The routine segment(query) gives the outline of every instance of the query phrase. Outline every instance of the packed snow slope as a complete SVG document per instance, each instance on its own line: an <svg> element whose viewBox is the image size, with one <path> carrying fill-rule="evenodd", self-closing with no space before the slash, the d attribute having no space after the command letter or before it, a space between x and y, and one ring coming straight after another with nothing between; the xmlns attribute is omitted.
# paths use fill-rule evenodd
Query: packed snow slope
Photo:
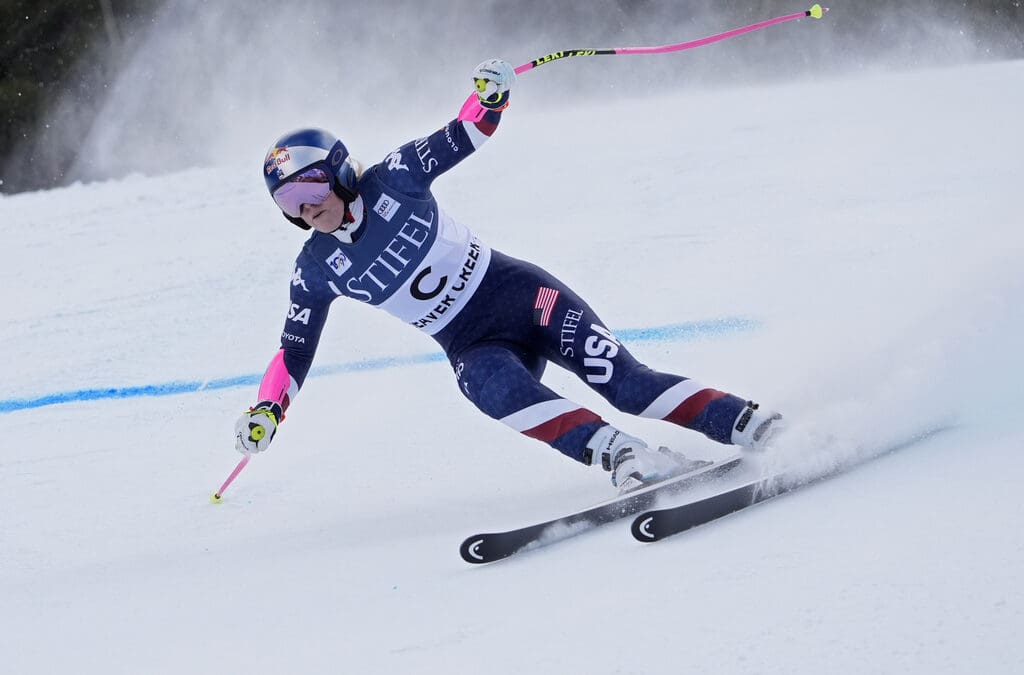
<svg viewBox="0 0 1024 675"><path fill-rule="evenodd" d="M440 202L494 247L547 266L581 293L644 361L781 409L792 425L775 450L746 464L748 473L784 463L814 476L937 428L943 432L812 487L656 545L636 544L625 522L484 568L466 566L456 552L464 536L559 515L611 495L609 479L480 415L460 394L430 338L354 301L336 303L311 375L269 452L254 458L217 506L207 499L236 464L232 423L255 398L255 381L277 348L295 255L304 237L274 209L258 175L267 137L236 163L153 177L139 177L0 198L3 382L0 394L0 627L5 673L441 673L454 669L496 673L1024 673L1024 555L1020 410L1024 407L1022 228L1024 61L552 107L521 95L488 145L434 186ZM651 442L701 456L719 449L690 431L615 414L580 382L551 370L549 384ZM393 134L350 116L333 127L364 160L377 161L394 147L445 123L410 111L408 124ZM281 119L281 132L305 122Z"/></svg>

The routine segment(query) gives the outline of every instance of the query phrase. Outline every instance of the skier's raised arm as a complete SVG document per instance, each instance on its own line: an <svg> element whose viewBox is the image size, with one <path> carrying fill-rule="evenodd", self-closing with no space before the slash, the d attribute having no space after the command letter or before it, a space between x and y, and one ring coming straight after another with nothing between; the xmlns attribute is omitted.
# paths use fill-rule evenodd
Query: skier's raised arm
<svg viewBox="0 0 1024 675"><path fill-rule="evenodd" d="M424 137L408 142L392 152L380 163L371 168L385 184L406 194L426 196L433 180L453 167L482 146L496 130L500 122L501 114L509 105L510 90L516 78L514 69L507 61L492 59L480 63L472 73L477 95L472 108L482 107L485 111L482 116L475 114L467 115L466 109L443 127Z"/></svg>

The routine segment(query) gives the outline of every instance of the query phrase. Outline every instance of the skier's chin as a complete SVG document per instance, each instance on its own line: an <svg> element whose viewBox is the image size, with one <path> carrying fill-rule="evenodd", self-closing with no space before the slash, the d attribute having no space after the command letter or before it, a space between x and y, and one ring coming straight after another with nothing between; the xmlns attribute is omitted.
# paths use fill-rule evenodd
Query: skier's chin
<svg viewBox="0 0 1024 675"><path fill-rule="evenodd" d="M330 218L329 214L323 213L314 217L311 224L314 229L326 234L331 234L344 228L344 217L336 222Z"/></svg>

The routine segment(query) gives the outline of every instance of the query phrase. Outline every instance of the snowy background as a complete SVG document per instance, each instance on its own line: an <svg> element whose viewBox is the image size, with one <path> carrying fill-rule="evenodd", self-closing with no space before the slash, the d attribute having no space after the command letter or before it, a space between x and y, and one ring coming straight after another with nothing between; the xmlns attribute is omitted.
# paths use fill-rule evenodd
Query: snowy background
<svg viewBox="0 0 1024 675"><path fill-rule="evenodd" d="M4 669L18 673L439 672L461 667L495 673L943 673L1024 671L1024 554L1020 412L1024 399L1022 228L1024 61L862 74L543 105L543 71L523 76L500 131L481 152L435 185L440 202L492 246L549 268L580 292L643 361L781 409L793 425L772 454L751 460L746 472L785 463L815 474L937 426L947 431L814 487L654 546L633 542L626 522L488 567L469 567L457 556L460 540L475 532L518 526L605 499L613 492L605 473L584 468L480 415L462 398L431 340L364 305L336 302L311 376L269 453L255 458L217 506L207 499L234 467L233 421L254 399L257 379L277 347L293 260L304 237L277 214L257 175L266 144L287 127L329 125L367 162L443 124L457 111L471 62L449 73L453 95L445 108L411 111L387 129L353 104L339 121L253 114L251 147L212 166L0 198L0 284L5 290L0 347L8 356L0 393L0 625ZM667 424L620 417L576 380L550 370L550 385L644 438L700 457L718 451L710 442Z"/></svg>

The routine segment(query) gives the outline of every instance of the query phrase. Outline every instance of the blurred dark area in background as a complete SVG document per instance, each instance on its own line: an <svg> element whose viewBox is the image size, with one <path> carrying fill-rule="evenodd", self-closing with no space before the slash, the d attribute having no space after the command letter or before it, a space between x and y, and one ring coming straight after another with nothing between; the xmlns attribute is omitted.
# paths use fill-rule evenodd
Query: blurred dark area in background
<svg viewBox="0 0 1024 675"><path fill-rule="evenodd" d="M60 100L68 96L76 100L85 126L93 119L103 99L103 91L116 79L118 66L128 55L125 49L163 3L159 0L0 0L0 114L3 124L0 139L0 192L8 193L63 185L66 168L74 161L74 157L54 157L39 150L46 145L48 127L47 112Z"/></svg>
<svg viewBox="0 0 1024 675"><path fill-rule="evenodd" d="M70 181L69 168L80 159L74 149L53 140L51 129L58 124L64 137L84 138L89 132L119 74L167 16L163 0L66 0L20 1L0 0L0 118L4 121L0 143L0 192L8 193L59 186ZM613 0L597 3L586 0L478 0L472 4L459 0L427 4L408 0L379 0L374 12L432 13L458 27L458 14L486 12L510 39L531 30L528 17L543 17L548 29L563 25L595 36L589 44L552 44L552 49L622 46L623 27L673 11L681 14L712 11L722 30L802 9L800 4L775 0L694 0L689 2L660 0ZM975 49L975 58L991 60L1024 58L1024 2L1020 0L924 0L850 1L836 0L826 20L832 22L828 39L835 50L843 50L869 34L875 40L889 33L905 55L935 39L924 30L916 31L904 21L910 13L919 10L958 28ZM364 12L369 6L348 1L322 4L326 12ZM655 44L702 37L704 33L679 35L659 35ZM193 3L189 11L202 12L205 3ZM285 29L281 40L291 39ZM426 18L428 30L436 27Z"/></svg>

